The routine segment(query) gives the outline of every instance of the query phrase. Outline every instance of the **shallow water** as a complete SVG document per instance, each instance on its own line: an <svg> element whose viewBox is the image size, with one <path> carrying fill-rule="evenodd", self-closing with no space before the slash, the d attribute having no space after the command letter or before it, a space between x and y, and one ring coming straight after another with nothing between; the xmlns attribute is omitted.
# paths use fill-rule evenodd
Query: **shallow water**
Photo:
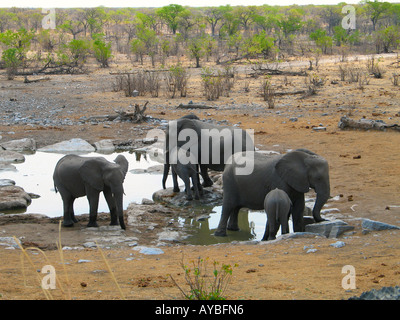
<svg viewBox="0 0 400 320"><path fill-rule="evenodd" d="M14 164L17 171L0 171L0 179L12 179L27 192L40 195L39 199L33 199L31 204L26 209L17 213L39 213L51 217L61 217L63 213L63 206L60 194L55 192L52 175L56 164L65 154L42 152L25 155L25 162ZM266 222L266 214L261 211L241 210L239 214L239 223L240 231L227 231L228 237L215 237L213 234L218 225L221 213L222 206L202 207L195 209L197 218L202 215L208 217L199 221L193 218L179 217L182 224L191 229L190 236L186 241L192 244L205 245L224 242L254 240L261 240L264 234ZM143 198L151 199L154 192L161 188L162 173L144 173L137 169L146 169L161 164L145 153L131 152L107 154L91 153L82 156L101 156L112 162L118 154L123 154L129 162L129 168L124 183L125 194L124 199L124 210L132 202L141 203ZM86 196L74 200L74 210L76 215L85 214L90 210ZM107 204L101 192L98 212L109 212ZM167 180L167 187L172 187L172 178Z"/></svg>
<svg viewBox="0 0 400 320"><path fill-rule="evenodd" d="M37 153L25 155L25 162L14 165L18 171L0 171L0 179L11 179L15 181L17 186L21 186L26 192L38 194L40 198L31 200L32 202L25 211L20 212L45 214L50 217L57 217L63 215L63 206L60 194L54 192L53 174L57 161L64 156L64 154L41 152L35 152ZM129 167L124 183L125 196L124 197L124 210L132 202L141 203L143 198L151 199L154 191L161 188L161 174L136 174L129 172L129 170L136 169L144 169L155 165L159 165L159 163L151 159L144 153L126 152L121 152L127 159L129 163ZM75 214L81 214L88 213L89 209L88 201L86 197L82 197L75 200L74 205ZM109 161L113 161L116 157L117 153L107 155L96 153L83 154L84 157L101 156L105 158ZM102 193L101 192L98 212L108 212L109 209Z"/></svg>

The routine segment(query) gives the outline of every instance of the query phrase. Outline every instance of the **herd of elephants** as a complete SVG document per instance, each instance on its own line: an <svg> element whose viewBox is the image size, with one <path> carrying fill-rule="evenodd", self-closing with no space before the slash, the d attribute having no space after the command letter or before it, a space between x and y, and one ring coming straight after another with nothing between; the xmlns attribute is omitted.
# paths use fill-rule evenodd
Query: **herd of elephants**
<svg viewBox="0 0 400 320"><path fill-rule="evenodd" d="M264 210L267 214L267 222L263 240L274 240L280 225L282 233L288 233L288 218L292 216L294 233L304 231L303 214L305 203L304 194L314 189L317 196L312 212L315 222L325 221L319 214L330 195L329 168L327 160L307 149L299 149L282 154L268 155L255 151L254 143L246 130L204 122L194 115L188 115L170 122L166 131L164 146L164 172L162 182L164 190L170 168L172 169L173 191L179 193L178 176L184 181L187 199L192 200L194 195L197 200L203 193L203 188L214 184L208 175L208 169L222 172L223 190L223 205L219 224L214 235L225 237L227 230L238 231L238 214L241 207L256 210ZM103 192L110 210L111 225L119 225L125 230L123 211L124 179L128 169L128 162L123 155L118 155L113 164L102 157L83 157L71 154L65 156L58 161L53 174L55 190L59 192L63 201L63 227L73 226L77 220L74 215L73 204L75 199L87 195L90 208L88 227L97 227L96 219L100 192ZM200 184L199 175L201 176L204 183Z"/></svg>

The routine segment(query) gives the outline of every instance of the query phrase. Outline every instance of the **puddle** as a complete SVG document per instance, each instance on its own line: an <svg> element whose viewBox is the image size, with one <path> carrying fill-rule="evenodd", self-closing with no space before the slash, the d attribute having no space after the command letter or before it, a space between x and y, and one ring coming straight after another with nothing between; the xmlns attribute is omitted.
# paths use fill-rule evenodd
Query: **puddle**
<svg viewBox="0 0 400 320"><path fill-rule="evenodd" d="M219 222L222 209L222 206L218 206L211 209L212 212L208 213L205 209L198 213L196 220L192 218L183 220L182 221L184 224L193 228L192 234L187 240L190 244L199 245L207 245L219 243L228 243L234 241L261 241L264 235L267 217L264 211L258 211L243 209L240 210L238 218L238 222L240 230L238 231L231 231L227 230L227 237L217 237L213 235L214 232L217 228ZM292 221L289 219L289 228L290 232L293 232ZM198 220L201 216L206 217L209 214L209 218ZM281 230L279 228L277 236L281 234Z"/></svg>
<svg viewBox="0 0 400 320"><path fill-rule="evenodd" d="M26 192L38 194L41 198L33 199L27 209L18 213L39 213L51 217L58 217L63 215L63 206L60 194L54 192L53 174L57 161L65 154L40 152L25 155L25 162L14 164L18 171L0 171L0 179L11 179L15 181L17 186L21 186ZM146 153L132 152L121 152L127 159L129 163L129 169L126 175L124 183L125 196L124 197L124 210L132 202L141 203L143 198L151 199L154 191L162 188L161 181L161 174L136 174L129 171L135 169L144 169L161 164L151 159ZM89 208L87 198L82 197L76 199L74 203L74 210L76 215L88 213ZM109 212L107 204L102 193L100 195L98 212ZM116 153L107 155L96 153L88 153L83 156L101 156L112 162L117 157Z"/></svg>

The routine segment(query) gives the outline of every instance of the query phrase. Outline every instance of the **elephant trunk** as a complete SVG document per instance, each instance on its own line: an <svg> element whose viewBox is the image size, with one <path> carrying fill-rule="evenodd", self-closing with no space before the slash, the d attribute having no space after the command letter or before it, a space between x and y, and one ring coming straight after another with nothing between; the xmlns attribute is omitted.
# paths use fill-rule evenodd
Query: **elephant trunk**
<svg viewBox="0 0 400 320"><path fill-rule="evenodd" d="M126 228L124 220L123 211L123 190L122 192L114 193L115 202L116 206L116 211L121 228L125 230Z"/></svg>
<svg viewBox="0 0 400 320"><path fill-rule="evenodd" d="M317 196L315 204L313 210L313 215L314 219L316 222L320 222L326 220L321 217L320 212L322 208L325 204L329 198L329 192L317 192Z"/></svg>

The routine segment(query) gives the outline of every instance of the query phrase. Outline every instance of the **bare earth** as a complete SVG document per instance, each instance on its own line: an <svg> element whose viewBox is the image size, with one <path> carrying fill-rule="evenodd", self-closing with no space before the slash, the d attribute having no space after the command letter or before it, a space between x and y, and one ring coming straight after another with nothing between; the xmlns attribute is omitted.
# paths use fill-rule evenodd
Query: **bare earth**
<svg viewBox="0 0 400 320"><path fill-rule="evenodd" d="M43 275L36 272L49 263L55 267L60 283L50 293L54 299L179 299L183 296L168 275L172 276L183 288L187 289L181 263L188 265L199 257L209 258L209 271L213 260L235 266L225 295L230 299L348 299L370 289L400 285L400 230L372 231L364 234L356 222L349 223L356 226L355 233L339 239L326 239L321 237L288 239L269 243L253 244L234 243L209 246L195 246L172 243L162 248L164 254L145 255L127 246L103 250L105 260L98 249L63 250L63 261L55 245L61 236L61 245L70 247L82 245L84 220L72 229L63 229L59 232L57 218L39 221L30 219L1 217L0 222L0 237L20 236L25 247L36 247L44 250L46 257L34 250L27 251L33 266L26 259L21 269L21 250L10 250L0 245L0 299L46 299L45 295L39 285ZM380 119L390 124L400 122L400 90L390 82L391 74L400 70L395 58L387 57L379 61L386 71L383 79L370 78L370 83L360 90L357 83L340 82L332 85L331 80L339 80L338 64L333 63L321 65L317 75L326 77L326 82L316 95L302 99L297 95L288 95L277 98L275 109L268 109L259 94L260 79L249 78L241 71L230 97L222 97L214 102L206 102L201 94L199 70L191 69L193 73L187 97L170 100L161 92L159 98L144 97L126 98L122 92L112 92L110 88L114 77L108 72L122 70L122 62L108 70L95 69L88 75L51 76L51 80L24 85L22 77L10 82L0 78L0 98L9 102L7 108L0 111L1 117L26 102L32 101L32 107L19 110L25 116L38 117L46 111L59 109L55 116L59 119L68 118L75 121L83 116L113 114L114 110L125 109L131 104L149 102L147 114L160 119L175 119L191 111L203 119L226 120L245 129L254 129L256 145L261 149L284 152L290 149L307 148L325 157L330 164L331 196L341 195L335 205L345 218L367 218L400 226L400 133L396 131L343 131L338 128L339 117L348 114L353 118ZM0 125L1 142L27 137L35 138L39 147L76 137L85 139L92 143L102 139L128 140L145 137L147 130L158 126L151 123L113 123L108 127L86 123L82 125L58 126ZM293 91L304 87L304 77L288 77L289 83L285 85L283 76L274 76L271 80L277 91ZM356 289L347 290L342 287L342 267L350 264L356 269ZM140 234L128 228L125 235L138 237L138 245L152 246L151 232L145 230ZM180 103L187 104L190 99L195 103L205 102L218 109L190 110L174 109ZM345 246L338 249L329 245L339 240L345 242ZM327 131L313 132L312 126L325 126ZM244 92L244 81L250 81L250 92ZM105 261L109 263L117 281L112 279ZM304 246L316 248L316 252L308 253ZM34 108L45 100L43 109ZM353 62L364 67L365 61ZM108 225L106 219L99 225ZM154 218L163 221L157 214ZM297 121L289 121L296 116Z"/></svg>

